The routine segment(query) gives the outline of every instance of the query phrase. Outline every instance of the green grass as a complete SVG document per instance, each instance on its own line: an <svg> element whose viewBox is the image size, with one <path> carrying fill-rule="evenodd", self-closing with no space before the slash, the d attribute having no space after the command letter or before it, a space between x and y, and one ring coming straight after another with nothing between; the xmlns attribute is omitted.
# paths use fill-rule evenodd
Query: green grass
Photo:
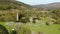
<svg viewBox="0 0 60 34"><path fill-rule="evenodd" d="M35 31L36 34L39 32L43 32L44 34L60 34L60 29L59 28L60 28L60 25L59 24L53 24L48 26L47 25L34 24L34 23L31 23L31 24L29 23L21 25L22 29L19 29L19 31L18 32L22 32L23 33L24 27L27 27L24 29L27 31L29 30L29 31ZM5 25L5 22L0 22L0 24L1 24L6 27L8 30L9 31L9 34L12 31L12 28L14 28L14 26L7 26ZM21 34L21 33L18 33ZM28 28L28 30L27 29ZM30 24L30 25L29 25ZM30 30L29 29L30 29ZM29 33L30 33L30 32Z"/></svg>
<svg viewBox="0 0 60 34"><path fill-rule="evenodd" d="M4 22L0 22L1 25L4 25L6 23Z"/></svg>
<svg viewBox="0 0 60 34"><path fill-rule="evenodd" d="M33 24L30 26L26 26L30 28L30 30L37 32L43 32L45 34L60 34L60 29L59 31L60 25L56 24L48 25L50 26L45 25L41 25Z"/></svg>
<svg viewBox="0 0 60 34"><path fill-rule="evenodd" d="M14 27L15 26L10 26L4 25L7 23L5 22L0 22L0 24L4 26L6 29L7 27L8 32L10 33Z"/></svg>

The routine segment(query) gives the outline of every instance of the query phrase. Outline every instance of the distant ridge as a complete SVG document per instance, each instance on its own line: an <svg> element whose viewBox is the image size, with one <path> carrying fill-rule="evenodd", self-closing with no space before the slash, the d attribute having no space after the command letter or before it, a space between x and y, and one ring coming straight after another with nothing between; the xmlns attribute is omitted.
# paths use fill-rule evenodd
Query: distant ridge
<svg viewBox="0 0 60 34"><path fill-rule="evenodd" d="M60 8L60 2L55 2L53 3L46 4L40 5L34 5L35 7L40 8L46 8L50 9L55 8Z"/></svg>

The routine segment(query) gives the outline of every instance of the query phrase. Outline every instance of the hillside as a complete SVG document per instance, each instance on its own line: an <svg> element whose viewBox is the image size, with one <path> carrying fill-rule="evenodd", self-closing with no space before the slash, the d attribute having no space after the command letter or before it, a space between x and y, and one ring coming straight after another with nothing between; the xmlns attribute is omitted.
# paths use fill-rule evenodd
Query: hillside
<svg viewBox="0 0 60 34"><path fill-rule="evenodd" d="M20 16L21 13L24 17L26 17L27 18L33 14L33 13L36 14L33 12L36 12L37 8L34 8L31 6L22 2L17 1L13 0L14 1L10 0L0 0L0 21L5 21L3 22L8 21L16 21L16 12L18 12Z"/></svg>
<svg viewBox="0 0 60 34"><path fill-rule="evenodd" d="M2 0L0 0L0 21L4 21L4 22L11 22L12 20L13 22L16 21L17 17L16 17L17 11L19 14L18 16L22 16L22 18L21 19L19 18L20 19L19 21L22 21L22 22L29 22L30 17L33 17L33 19L38 19L39 20L39 22L46 23L47 22L50 23L49 21L51 21L51 23L53 22L53 23L56 23L56 22L59 23L60 20L59 19L60 19L59 15L58 14L60 13L60 10L57 9L55 10L46 11L45 9L43 12L41 9L38 9L35 7L34 6L31 6L27 4L18 1L15 1L15 0L14 1L9 1L9 0L7 0L5 1L5 0L2 1ZM60 5L57 2L56 4ZM49 7L51 4L49 4ZM24 18L23 20L22 18ZM55 3L52 3L55 4ZM59 11L57 12L57 11ZM55 15L53 16L53 15ZM48 6L47 6L48 7ZM57 7L58 8L58 7ZM59 13L58 13L59 12ZM58 16L57 16L58 15ZM50 17L49 16L50 16Z"/></svg>
<svg viewBox="0 0 60 34"><path fill-rule="evenodd" d="M1 10L10 9L21 9L19 8L24 7L27 8L31 6L18 1L14 1L6 0L0 0L0 8Z"/></svg>
<svg viewBox="0 0 60 34"><path fill-rule="evenodd" d="M35 7L42 8L52 9L56 8L60 8L60 2L56 2L52 3L46 4L39 5L35 5Z"/></svg>
<svg viewBox="0 0 60 34"><path fill-rule="evenodd" d="M54 23L59 23L60 25L60 14L59 16L60 12L60 2L57 2L48 4L39 5L35 5L35 7L43 10L44 12L47 11L45 14L42 15L47 15L44 17L48 17L49 14L50 18L55 19L57 21ZM44 9L45 8L47 9ZM42 12L42 11L41 10L41 12ZM48 13L47 14L47 12L48 12ZM40 15L41 15L41 14L40 13Z"/></svg>

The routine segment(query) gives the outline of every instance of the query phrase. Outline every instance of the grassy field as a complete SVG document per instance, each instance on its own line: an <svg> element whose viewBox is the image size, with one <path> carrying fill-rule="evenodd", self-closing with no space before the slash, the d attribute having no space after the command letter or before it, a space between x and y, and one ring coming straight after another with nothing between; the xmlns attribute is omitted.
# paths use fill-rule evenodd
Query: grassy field
<svg viewBox="0 0 60 34"><path fill-rule="evenodd" d="M41 32L45 34L60 34L60 25L56 24L48 25L50 26L44 25L33 24L30 26L26 26L29 27L33 32L34 30L37 34L37 32Z"/></svg>
<svg viewBox="0 0 60 34"><path fill-rule="evenodd" d="M27 30L28 31L28 29L30 29L30 31L34 31L35 33L38 34L38 32L41 32L45 34L60 34L60 25L59 24L53 24L48 26L48 25L40 25L41 24L27 23L27 24L23 24L22 27L26 27L25 30ZM6 23L5 22L0 22L0 24L1 24L6 27L8 30L9 31L9 34L11 32L14 27L12 24L11 26L7 26L7 25L5 25ZM22 28L22 30L20 28L18 32L20 32L19 34L23 34L23 31L22 31L24 29ZM27 28L29 28L27 29ZM22 33L21 32L22 31Z"/></svg>

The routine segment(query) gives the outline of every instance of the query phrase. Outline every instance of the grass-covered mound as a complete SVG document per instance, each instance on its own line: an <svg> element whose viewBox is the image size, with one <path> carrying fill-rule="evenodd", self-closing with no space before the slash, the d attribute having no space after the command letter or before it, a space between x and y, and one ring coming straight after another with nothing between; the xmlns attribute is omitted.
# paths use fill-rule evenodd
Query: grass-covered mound
<svg viewBox="0 0 60 34"><path fill-rule="evenodd" d="M9 34L8 30L2 25L0 23L0 34Z"/></svg>

